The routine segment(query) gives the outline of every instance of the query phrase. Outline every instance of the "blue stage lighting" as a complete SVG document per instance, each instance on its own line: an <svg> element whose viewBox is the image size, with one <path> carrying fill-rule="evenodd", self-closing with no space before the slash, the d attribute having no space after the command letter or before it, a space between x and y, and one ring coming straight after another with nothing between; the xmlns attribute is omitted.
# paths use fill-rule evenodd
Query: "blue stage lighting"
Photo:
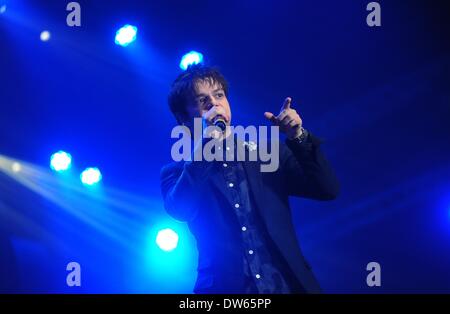
<svg viewBox="0 0 450 314"><path fill-rule="evenodd" d="M46 30L41 32L40 37L41 41L45 42L49 41L51 37L51 33L48 31Z"/></svg>
<svg viewBox="0 0 450 314"><path fill-rule="evenodd" d="M191 51L183 56L179 65L182 70L186 70L190 65L202 63L203 61L203 55L200 53L195 51Z"/></svg>
<svg viewBox="0 0 450 314"><path fill-rule="evenodd" d="M163 250L166 251L171 251L175 249L177 247L179 238L177 233L168 227L167 229L160 230L157 235L156 240L157 245Z"/></svg>
<svg viewBox="0 0 450 314"><path fill-rule="evenodd" d="M51 156L50 161L50 167L55 171L59 172L67 170L71 167L72 158L70 154L63 151L58 151Z"/></svg>
<svg viewBox="0 0 450 314"><path fill-rule="evenodd" d="M101 181L102 177L100 170L97 168L87 168L81 173L80 178L82 183L90 186L96 184Z"/></svg>
<svg viewBox="0 0 450 314"><path fill-rule="evenodd" d="M2 14L6 12L7 6L6 5L2 5L1 7L0 5L0 14Z"/></svg>
<svg viewBox="0 0 450 314"><path fill-rule="evenodd" d="M14 162L11 167L12 171L16 173L21 171L22 169L22 167L20 163L16 162Z"/></svg>
<svg viewBox="0 0 450 314"><path fill-rule="evenodd" d="M116 32L115 41L116 44L125 47L136 40L137 32L137 27L127 24L122 27Z"/></svg>

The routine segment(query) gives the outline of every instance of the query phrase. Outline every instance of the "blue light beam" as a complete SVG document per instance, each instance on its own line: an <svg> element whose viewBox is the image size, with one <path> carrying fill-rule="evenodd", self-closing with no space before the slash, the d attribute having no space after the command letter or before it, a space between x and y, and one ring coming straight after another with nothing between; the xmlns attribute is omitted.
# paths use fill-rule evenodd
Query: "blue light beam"
<svg viewBox="0 0 450 314"><path fill-rule="evenodd" d="M115 41L116 44L125 47L127 46L136 40L138 28L129 24L127 24L122 27L116 32Z"/></svg>
<svg viewBox="0 0 450 314"><path fill-rule="evenodd" d="M191 51L183 56L179 65L182 70L186 70L190 65L193 65L198 64L203 62L203 55L200 53L195 51Z"/></svg>

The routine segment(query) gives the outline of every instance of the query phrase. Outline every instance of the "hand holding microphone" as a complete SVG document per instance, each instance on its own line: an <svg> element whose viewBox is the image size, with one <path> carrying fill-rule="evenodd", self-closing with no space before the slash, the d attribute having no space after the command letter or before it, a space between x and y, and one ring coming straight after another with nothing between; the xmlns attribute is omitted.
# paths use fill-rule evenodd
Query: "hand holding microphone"
<svg viewBox="0 0 450 314"><path fill-rule="evenodd" d="M224 134L226 129L227 124L226 113L222 107L218 106L213 106L202 116L203 120L203 128L206 133L205 136L217 139L221 138ZM210 126L215 126L217 127L222 131L214 130L211 131L206 128Z"/></svg>

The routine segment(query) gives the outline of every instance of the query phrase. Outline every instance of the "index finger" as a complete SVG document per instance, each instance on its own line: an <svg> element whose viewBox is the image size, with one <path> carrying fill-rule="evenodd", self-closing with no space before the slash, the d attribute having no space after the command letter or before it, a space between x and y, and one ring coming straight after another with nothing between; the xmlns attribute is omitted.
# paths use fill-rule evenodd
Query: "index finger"
<svg viewBox="0 0 450 314"><path fill-rule="evenodd" d="M284 101L283 105L282 106L281 111L291 108L290 107L292 99L289 97L287 97Z"/></svg>

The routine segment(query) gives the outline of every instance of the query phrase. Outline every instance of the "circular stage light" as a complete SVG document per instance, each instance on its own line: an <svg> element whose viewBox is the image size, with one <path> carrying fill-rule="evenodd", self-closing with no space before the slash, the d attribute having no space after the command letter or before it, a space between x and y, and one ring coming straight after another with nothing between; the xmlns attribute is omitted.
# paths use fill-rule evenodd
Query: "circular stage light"
<svg viewBox="0 0 450 314"><path fill-rule="evenodd" d="M157 245L163 250L166 251L171 251L175 249L177 247L179 238L177 233L168 227L167 229L160 230L157 235L156 240Z"/></svg>
<svg viewBox="0 0 450 314"><path fill-rule="evenodd" d="M127 24L122 27L116 32L115 41L116 44L125 47L127 46L136 40L137 32L137 27Z"/></svg>
<svg viewBox="0 0 450 314"><path fill-rule="evenodd" d="M46 31L42 31L40 35L40 37L41 41L46 42L50 40L51 36L50 32L45 30Z"/></svg>
<svg viewBox="0 0 450 314"><path fill-rule="evenodd" d="M12 171L15 173L20 172L22 168L20 163L16 162L14 162L11 167Z"/></svg>
<svg viewBox="0 0 450 314"><path fill-rule="evenodd" d="M59 172L68 170L71 166L72 158L70 154L63 151L58 151L51 156L50 161L50 168L55 171Z"/></svg>
<svg viewBox="0 0 450 314"><path fill-rule="evenodd" d="M96 184L102 180L102 175L99 169L94 167L95 168L87 168L81 173L80 178L82 183L86 185L92 186L92 185Z"/></svg>
<svg viewBox="0 0 450 314"><path fill-rule="evenodd" d="M186 70L190 65L198 64L203 62L203 55L200 53L195 51L191 51L183 56L179 65L182 70Z"/></svg>

